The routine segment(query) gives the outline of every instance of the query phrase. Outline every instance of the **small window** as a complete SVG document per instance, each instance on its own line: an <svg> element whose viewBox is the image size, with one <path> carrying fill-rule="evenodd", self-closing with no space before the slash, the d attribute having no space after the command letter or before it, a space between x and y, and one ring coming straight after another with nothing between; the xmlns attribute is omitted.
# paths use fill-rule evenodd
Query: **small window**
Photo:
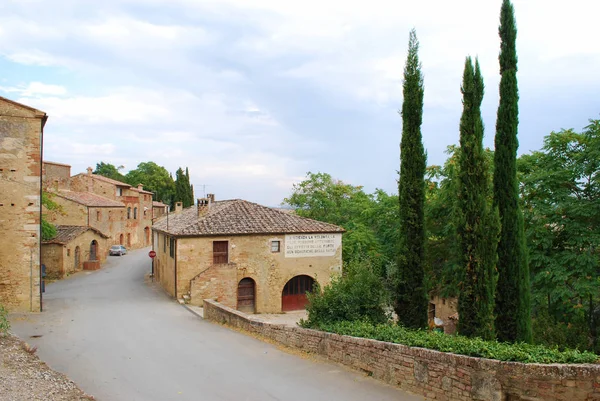
<svg viewBox="0 0 600 401"><path fill-rule="evenodd" d="M101 211L97 210L99 211L96 211L96 220L99 221L101 220Z"/></svg>
<svg viewBox="0 0 600 401"><path fill-rule="evenodd" d="M228 263L228 241L213 241L213 264L224 264Z"/></svg>
<svg viewBox="0 0 600 401"><path fill-rule="evenodd" d="M147 215L147 211L144 207L143 216L146 217Z"/></svg>
<svg viewBox="0 0 600 401"><path fill-rule="evenodd" d="M117 190L116 195L118 196L122 196L123 192L122 194L122 188L118 187Z"/></svg>
<svg viewBox="0 0 600 401"><path fill-rule="evenodd" d="M136 206L134 209L134 214L133 216L135 216L132 218L137 219L137 210L138 210Z"/></svg>
<svg viewBox="0 0 600 401"><path fill-rule="evenodd" d="M69 258L70 254L70 250L68 247L67 251L67 255Z"/></svg>
<svg viewBox="0 0 600 401"><path fill-rule="evenodd" d="M170 251L170 257L173 258L174 258L175 250L175 238L171 237L170 240L170 245L169 243Z"/></svg>
<svg viewBox="0 0 600 401"><path fill-rule="evenodd" d="M167 243L167 236L165 235L162 237L164 238L163 247L163 252L166 253Z"/></svg>
<svg viewBox="0 0 600 401"><path fill-rule="evenodd" d="M271 252L276 253L280 252L280 241L271 241Z"/></svg>
<svg viewBox="0 0 600 401"><path fill-rule="evenodd" d="M131 207L128 207L127 210L127 219L131 219Z"/></svg>

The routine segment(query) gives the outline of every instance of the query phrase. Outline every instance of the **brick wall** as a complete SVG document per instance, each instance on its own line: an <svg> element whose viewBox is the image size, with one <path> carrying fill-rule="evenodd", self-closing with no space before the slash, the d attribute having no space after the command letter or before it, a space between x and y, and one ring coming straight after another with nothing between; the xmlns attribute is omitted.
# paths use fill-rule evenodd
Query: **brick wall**
<svg viewBox="0 0 600 401"><path fill-rule="evenodd" d="M357 338L295 327L251 321L242 313L210 300L204 300L204 315L206 319L255 333L290 347L325 356L329 359L366 373L378 379L406 390L436 400L535 401L585 401L600 400L600 365L527 364L512 362L505 362L464 356L366 339Z"/></svg>

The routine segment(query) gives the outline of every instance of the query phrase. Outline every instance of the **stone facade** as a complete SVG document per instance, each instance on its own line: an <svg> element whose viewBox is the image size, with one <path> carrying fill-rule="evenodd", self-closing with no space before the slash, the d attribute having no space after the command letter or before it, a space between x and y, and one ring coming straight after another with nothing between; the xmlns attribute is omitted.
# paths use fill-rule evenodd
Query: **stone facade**
<svg viewBox="0 0 600 401"><path fill-rule="evenodd" d="M377 379L432 400L443 401L477 400L482 401L585 401L600 400L600 365L529 364L499 361L465 356L367 339L357 338L295 327L252 321L243 314L211 300L205 300L204 305L204 319L238 328L264 337L289 347L316 354L363 372Z"/></svg>
<svg viewBox="0 0 600 401"><path fill-rule="evenodd" d="M41 208L40 201L42 165L41 167L43 130L47 117L45 113L0 97L0 274L0 303L12 311L39 311L41 307L40 274L40 230Z"/></svg>
<svg viewBox="0 0 600 401"><path fill-rule="evenodd" d="M109 236L108 246L115 244L121 244L133 249L149 246L151 242L151 229L154 211L151 192L145 191L141 185L134 187L124 183L93 174L91 168L84 174L67 177L70 173L70 166L58 163L48 162L45 166L44 186L52 194L53 200L61 206L62 211L48 213L49 220L55 224L88 226L95 228Z"/></svg>
<svg viewBox="0 0 600 401"><path fill-rule="evenodd" d="M61 236L60 232L64 226L58 226L59 234L56 239L42 242L42 262L46 268L46 274L49 279L61 279L66 275L82 270L85 262L90 261L94 253L95 260L101 263L105 262L108 254L108 237L96 230L86 227L69 227L74 233L68 236ZM91 250L93 245L96 250Z"/></svg>
<svg viewBox="0 0 600 401"><path fill-rule="evenodd" d="M304 308L305 292L316 282L322 286L327 285L333 275L342 273L342 228L333 225L304 218L242 200L215 201L212 197L198 202L196 206L183 210L176 206L175 212L169 215L169 224L166 217L155 223L153 249L158 253L154 261L154 277L171 296L184 299L192 304L201 306L205 298L211 298L231 307L248 307L246 303L240 304L241 299L252 303L248 308L257 313L281 313L283 308L290 310Z"/></svg>
<svg viewBox="0 0 600 401"><path fill-rule="evenodd" d="M174 280L175 258L177 262L177 295L190 294L192 304L201 306L204 299L210 298L230 307L236 308L238 283L245 278L252 278L256 284L255 303L256 313L280 313L282 309L282 292L287 282L294 277L302 275L310 276L322 286L329 284L332 275L341 273L342 260L341 255L342 247L338 246L334 256L286 257L284 252L271 252L271 241L280 241L281 247L285 248L285 235L245 235L186 238L177 238L173 243L166 234L157 234L156 244L158 267L156 273L156 278L170 295L174 296ZM229 249L229 262L224 264L213 264L213 241L227 241ZM171 257L171 244L176 247L173 253L176 257Z"/></svg>

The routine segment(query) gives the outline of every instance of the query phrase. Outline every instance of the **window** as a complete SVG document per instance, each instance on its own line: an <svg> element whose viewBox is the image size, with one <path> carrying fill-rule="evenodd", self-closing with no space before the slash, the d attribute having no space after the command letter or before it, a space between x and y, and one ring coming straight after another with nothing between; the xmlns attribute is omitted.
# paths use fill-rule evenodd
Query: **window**
<svg viewBox="0 0 600 401"><path fill-rule="evenodd" d="M134 209L134 214L133 216L135 216L132 218L137 219L137 210L138 210L136 206Z"/></svg>
<svg viewBox="0 0 600 401"><path fill-rule="evenodd" d="M271 241L271 252L276 253L280 252L280 241Z"/></svg>
<svg viewBox="0 0 600 401"><path fill-rule="evenodd" d="M116 195L118 196L122 196L123 195L122 190L122 188L118 187L116 191Z"/></svg>
<svg viewBox="0 0 600 401"><path fill-rule="evenodd" d="M163 235L164 240L163 245L163 252L166 253L167 236L165 235Z"/></svg>
<svg viewBox="0 0 600 401"><path fill-rule="evenodd" d="M67 255L69 258L70 254L70 249L67 249Z"/></svg>
<svg viewBox="0 0 600 401"><path fill-rule="evenodd" d="M127 210L127 219L130 219L131 217L131 207L128 207Z"/></svg>
<svg viewBox="0 0 600 401"><path fill-rule="evenodd" d="M96 220L99 221L101 220L101 211L97 210L99 211L96 211Z"/></svg>
<svg viewBox="0 0 600 401"><path fill-rule="evenodd" d="M171 237L170 240L170 245L169 243L170 251L170 257L173 258L174 258L175 250L175 238Z"/></svg>
<svg viewBox="0 0 600 401"><path fill-rule="evenodd" d="M224 264L228 263L228 241L213 241L213 264Z"/></svg>

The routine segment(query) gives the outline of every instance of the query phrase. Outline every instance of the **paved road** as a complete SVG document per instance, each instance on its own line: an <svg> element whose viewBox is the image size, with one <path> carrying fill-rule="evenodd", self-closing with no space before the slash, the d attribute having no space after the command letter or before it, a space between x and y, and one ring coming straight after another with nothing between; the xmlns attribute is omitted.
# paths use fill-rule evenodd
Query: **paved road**
<svg viewBox="0 0 600 401"><path fill-rule="evenodd" d="M111 257L103 269L95 272L83 272L47 286L44 301L44 313L14 319L13 331L31 344L39 345L38 355L53 368L68 375L85 391L104 401L161 400L233 400L238 401L293 400L383 400L410 401L420 399L340 366L289 354L273 346L220 326L202 320L166 296L159 288L144 281L144 276L151 268L146 248L122 257Z"/></svg>

